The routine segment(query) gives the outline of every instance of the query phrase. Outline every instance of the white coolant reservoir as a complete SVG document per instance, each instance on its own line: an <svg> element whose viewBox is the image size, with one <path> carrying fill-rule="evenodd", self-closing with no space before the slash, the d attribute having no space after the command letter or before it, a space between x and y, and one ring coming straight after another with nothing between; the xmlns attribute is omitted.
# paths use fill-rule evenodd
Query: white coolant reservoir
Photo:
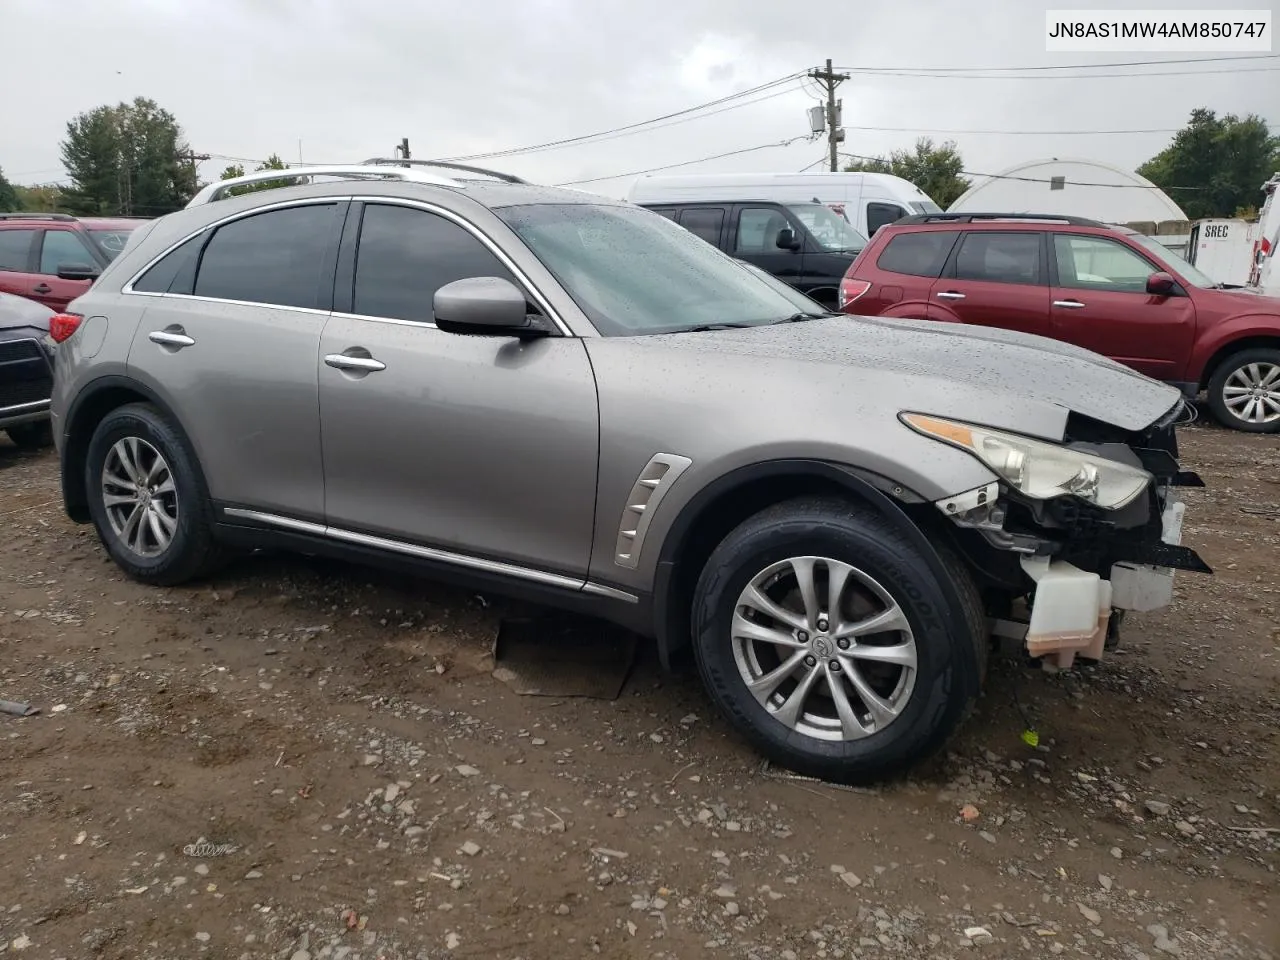
<svg viewBox="0 0 1280 960"><path fill-rule="evenodd" d="M1058 667L1069 667L1077 653L1095 659L1101 658L1112 606L1112 591L1110 582L1093 573L1086 572L1065 561L1052 561L1047 558L1021 557L1021 566L1036 584L1031 616L1025 643L1031 656L1055 656Z"/></svg>

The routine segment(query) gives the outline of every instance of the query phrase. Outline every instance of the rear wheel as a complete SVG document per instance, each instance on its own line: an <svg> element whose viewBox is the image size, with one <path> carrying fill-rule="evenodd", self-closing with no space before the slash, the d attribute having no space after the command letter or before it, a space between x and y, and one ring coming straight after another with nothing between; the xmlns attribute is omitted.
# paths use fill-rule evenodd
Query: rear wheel
<svg viewBox="0 0 1280 960"><path fill-rule="evenodd" d="M1244 350L1229 357L1217 367L1208 385L1208 400L1215 418L1226 427L1247 432L1270 433L1280 431L1280 349L1263 347Z"/></svg>
<svg viewBox="0 0 1280 960"><path fill-rule="evenodd" d="M702 677L722 713L770 760L803 774L843 783L869 782L900 771L938 750L965 717L979 691L988 646L978 596L968 572L948 559L950 585L961 599L958 609L947 601L943 584L913 542L878 513L840 500L808 498L776 505L742 523L714 551L697 585L694 603L695 652Z"/></svg>
<svg viewBox="0 0 1280 960"><path fill-rule="evenodd" d="M222 555L213 540L210 504L194 459L180 434L155 408L146 404L129 404L109 413L97 427L89 444L85 480L91 516L103 545L117 564L135 580L156 585L174 585L211 571Z"/></svg>
<svg viewBox="0 0 1280 960"><path fill-rule="evenodd" d="M52 431L49 421L26 423L8 427L5 431L13 443L21 449L36 449L50 445L52 441Z"/></svg>

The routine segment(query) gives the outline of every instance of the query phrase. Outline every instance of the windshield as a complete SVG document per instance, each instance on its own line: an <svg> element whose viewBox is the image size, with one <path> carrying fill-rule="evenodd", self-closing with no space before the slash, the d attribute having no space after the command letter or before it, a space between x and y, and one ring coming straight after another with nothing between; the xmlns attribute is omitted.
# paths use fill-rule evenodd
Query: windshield
<svg viewBox="0 0 1280 960"><path fill-rule="evenodd" d="M935 203L931 201L920 202L918 201L910 201L909 206L918 214L934 214L943 212L941 208Z"/></svg>
<svg viewBox="0 0 1280 960"><path fill-rule="evenodd" d="M820 203L797 203L786 205L789 210L798 217L817 242L827 251L858 252L868 243L867 238L861 234L842 216Z"/></svg>
<svg viewBox="0 0 1280 960"><path fill-rule="evenodd" d="M1218 283L1207 276L1179 256L1169 248L1145 235L1131 234L1129 239L1144 248L1156 258L1171 267L1188 282L1197 287L1208 289L1218 288Z"/></svg>
<svg viewBox="0 0 1280 960"><path fill-rule="evenodd" d="M114 260L124 248L134 227L93 228L89 227L88 233L98 247L106 256L109 261Z"/></svg>
<svg viewBox="0 0 1280 960"><path fill-rule="evenodd" d="M495 210L565 288L603 336L627 336L677 332L712 324L755 325L774 322L797 313L797 303L743 268L741 264L691 232L656 213L638 207L588 204L536 204L500 208Z"/></svg>

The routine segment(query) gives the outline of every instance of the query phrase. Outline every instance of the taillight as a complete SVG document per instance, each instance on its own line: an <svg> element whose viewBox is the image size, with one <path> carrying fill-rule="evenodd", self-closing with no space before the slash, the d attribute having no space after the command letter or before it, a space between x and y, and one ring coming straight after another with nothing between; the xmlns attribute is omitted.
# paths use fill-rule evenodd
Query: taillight
<svg viewBox="0 0 1280 960"><path fill-rule="evenodd" d="M71 337L78 328L84 318L80 315L67 313L54 315L50 320L50 337L57 343L62 343Z"/></svg>
<svg viewBox="0 0 1280 960"><path fill-rule="evenodd" d="M839 287L838 300L839 308L843 310L869 290L872 284L868 282L845 277Z"/></svg>

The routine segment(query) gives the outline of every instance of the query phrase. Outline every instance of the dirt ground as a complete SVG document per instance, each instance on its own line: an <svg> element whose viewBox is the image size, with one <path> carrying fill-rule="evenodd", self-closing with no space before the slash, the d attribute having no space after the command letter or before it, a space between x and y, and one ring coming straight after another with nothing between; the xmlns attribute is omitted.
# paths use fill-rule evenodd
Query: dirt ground
<svg viewBox="0 0 1280 960"><path fill-rule="evenodd" d="M158 590L123 581L92 532L62 515L54 454L22 454L0 439L0 696L41 707L36 717L0 716L0 954L34 958L567 958L1045 957L1149 958L1280 958L1280 442L1198 425L1184 430L1184 459L1209 485L1190 492L1185 537L1217 569L1214 578L1179 573L1174 607L1128 620L1121 650L1096 667L1053 676L998 657L981 707L948 754L906 780L869 792L777 779L711 711L693 675L664 676L646 648L617 700L521 696L492 676L491 646L504 603L428 583L300 557L249 557L198 587ZM1041 736L1038 749L1023 742L1024 713Z"/></svg>

